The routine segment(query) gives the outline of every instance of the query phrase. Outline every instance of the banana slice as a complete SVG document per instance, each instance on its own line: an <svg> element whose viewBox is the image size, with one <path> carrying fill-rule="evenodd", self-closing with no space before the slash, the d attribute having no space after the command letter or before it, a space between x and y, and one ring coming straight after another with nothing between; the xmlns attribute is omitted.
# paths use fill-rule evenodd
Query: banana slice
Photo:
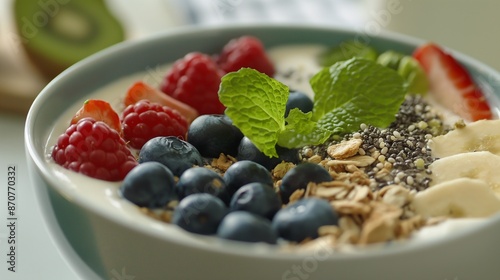
<svg viewBox="0 0 500 280"><path fill-rule="evenodd" d="M485 151L489 151L500 156L500 120L482 120L467 124L462 128L457 128L442 136L435 137L428 143L432 151L432 155L437 158L441 158L465 152Z"/></svg>
<svg viewBox="0 0 500 280"><path fill-rule="evenodd" d="M500 156L499 156L487 151L483 151L481 152L473 152L463 153L442 158L432 163L429 168L432 172L431 179L431 186L458 178L465 178L478 179L484 181L492 190L500 195L500 173L497 169L500 165Z"/></svg>
<svg viewBox="0 0 500 280"><path fill-rule="evenodd" d="M463 178L459 178L432 186L424 191L417 193L412 202L412 207L415 212L425 217L447 216L454 218L476 218L487 217L500 211L500 200L485 182L477 179Z"/></svg>

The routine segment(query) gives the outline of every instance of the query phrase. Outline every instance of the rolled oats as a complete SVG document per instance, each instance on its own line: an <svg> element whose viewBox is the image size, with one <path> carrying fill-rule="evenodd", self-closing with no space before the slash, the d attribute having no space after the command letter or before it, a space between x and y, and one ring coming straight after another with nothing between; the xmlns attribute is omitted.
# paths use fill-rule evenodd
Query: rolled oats
<svg viewBox="0 0 500 280"><path fill-rule="evenodd" d="M341 165L345 166L348 165L353 165L359 167L365 167L371 165L376 159L370 156L365 156L357 155L359 156L354 156L347 159L339 160L331 160L327 161L326 165L328 166Z"/></svg>
<svg viewBox="0 0 500 280"><path fill-rule="evenodd" d="M272 175L275 179L282 179L283 177L288 171L294 167L295 167L295 164L288 162L280 162L272 171Z"/></svg>
<svg viewBox="0 0 500 280"><path fill-rule="evenodd" d="M295 191L294 191L291 196L290 194L289 203L292 203L304 197L305 191L305 189L299 189Z"/></svg>
<svg viewBox="0 0 500 280"><path fill-rule="evenodd" d="M335 209L339 214L344 215L358 215L365 216L369 215L372 210L371 206L365 203L345 200L341 200L337 201L333 201L329 203L335 208Z"/></svg>
<svg viewBox="0 0 500 280"><path fill-rule="evenodd" d="M362 141L363 140L354 138L347 141L342 142L338 144L330 145L327 149L327 154L334 159L346 159L351 157L357 154L360 147L362 143Z"/></svg>
<svg viewBox="0 0 500 280"><path fill-rule="evenodd" d="M382 242L394 239L396 235L396 230L399 223L399 218L403 212L400 208L383 203L372 202L373 210L365 221L360 235L359 244L368 244Z"/></svg>
<svg viewBox="0 0 500 280"><path fill-rule="evenodd" d="M227 156L221 153L219 157L218 158L214 158L211 163L211 167L219 170L220 171L225 172L231 165L237 161L234 157L227 155Z"/></svg>

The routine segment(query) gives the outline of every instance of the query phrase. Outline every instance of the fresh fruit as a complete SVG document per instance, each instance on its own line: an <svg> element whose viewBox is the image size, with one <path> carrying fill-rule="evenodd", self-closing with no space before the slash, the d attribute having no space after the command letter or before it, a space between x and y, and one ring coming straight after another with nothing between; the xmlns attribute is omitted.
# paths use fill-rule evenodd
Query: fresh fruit
<svg viewBox="0 0 500 280"><path fill-rule="evenodd" d="M128 142L130 146L136 149L140 149L147 141L155 137L162 136L172 136L185 138L188 127L188 123L184 117L175 110L157 103L152 103L147 100L142 100L134 104L128 106L124 111L122 117L124 139Z"/></svg>
<svg viewBox="0 0 500 280"><path fill-rule="evenodd" d="M272 170L277 165L283 161L287 162L298 163L300 159L298 149L289 149L278 146L276 146L276 151L279 157L271 157L267 156L256 147L251 141L248 137L243 137L240 142L238 147L237 160L249 160L260 164L269 170Z"/></svg>
<svg viewBox="0 0 500 280"><path fill-rule="evenodd" d="M490 107L481 89L474 81L465 68L450 54L437 45L432 43L428 43L421 46L416 49L413 54L414 58L417 59L424 69L428 77L431 91L436 98L441 104L466 120L473 121L484 119L492 119L493 117Z"/></svg>
<svg viewBox="0 0 500 280"><path fill-rule="evenodd" d="M139 164L128 173L119 189L121 195L128 200L140 207L155 208L160 208L166 206L170 201L177 200L177 196L174 189L175 185L174 177L171 171L163 165L157 162L144 162L146 163Z"/></svg>
<svg viewBox="0 0 500 280"><path fill-rule="evenodd" d="M77 112L73 117L70 122L72 124L76 124L80 119L87 118L91 118L97 121L101 121L107 124L111 128L115 130L119 133L122 133L121 123L118 115L113 109L109 103L105 101L96 99L90 99L85 101L83 105Z"/></svg>
<svg viewBox="0 0 500 280"><path fill-rule="evenodd" d="M170 169L174 175L180 177L184 171L194 166L202 166L203 162L202 158L196 148L187 142L173 136L168 136L166 137L155 137L144 144L139 153L139 163L151 161L156 161L162 163Z"/></svg>
<svg viewBox="0 0 500 280"><path fill-rule="evenodd" d="M202 167L192 167L183 172L179 179L177 183L176 188L178 194L181 199L191 194L198 193L208 193L217 196L220 194L225 187L225 183L221 175L210 169Z"/></svg>
<svg viewBox="0 0 500 280"><path fill-rule="evenodd" d="M276 244L277 240L277 233L272 229L270 221L260 216L244 211L235 211L237 212L232 212L226 215L220 224L217 231L217 236L220 238L230 240L255 243L256 242L263 242L271 244Z"/></svg>
<svg viewBox="0 0 500 280"><path fill-rule="evenodd" d="M226 171L223 176L223 178L226 183L226 188L224 189L223 200L226 204L229 204L232 197L237 190L241 187L247 184L257 182L269 185L273 185L272 177L270 173L266 168L259 164L248 160L242 160L244 161L239 161L231 165Z"/></svg>
<svg viewBox="0 0 500 280"><path fill-rule="evenodd" d="M52 157L56 163L70 170L98 179L109 181L120 181L127 175L129 171L137 165L137 162L131 153L126 144L116 130L112 129L105 123L101 121L96 121L90 118L84 118L79 120L76 124L71 124L63 134L59 136L57 142L52 151Z"/></svg>
<svg viewBox="0 0 500 280"><path fill-rule="evenodd" d="M338 214L326 200L315 198L304 198L284 208L277 212L273 219L272 224L273 229L278 233L278 236L290 241L299 242L311 237L313 239L318 237L318 230L321 226L338 224Z"/></svg>
<svg viewBox="0 0 500 280"><path fill-rule="evenodd" d="M289 113L290 110L294 108L298 108L300 110L305 113L313 111L312 110L314 105L312 100L305 94L299 91L290 91L288 99L286 104L285 117L287 117Z"/></svg>
<svg viewBox="0 0 500 280"><path fill-rule="evenodd" d="M102 0L43 1L17 0L13 2L15 24L20 38L20 42L33 64L49 79L53 78L65 69L82 59L102 49L125 40L125 33L121 23L109 10Z"/></svg>
<svg viewBox="0 0 500 280"><path fill-rule="evenodd" d="M500 211L500 200L497 194L489 187L487 183L481 180L468 178L459 178L440 183L416 194L411 203L411 206L415 213L424 217L434 217L447 216L455 218L471 218L488 217Z"/></svg>
<svg viewBox="0 0 500 280"><path fill-rule="evenodd" d="M172 218L172 223L180 227L189 232L208 235L216 233L220 223L227 213L227 207L220 199L212 195L205 193L199 193L190 195L181 200L178 206L174 210Z"/></svg>
<svg viewBox="0 0 500 280"><path fill-rule="evenodd" d="M480 120L468 124L463 127L455 129L443 135L435 137L428 143L432 151L432 155L437 158L441 158L461 153L467 152L488 151L500 156L500 120Z"/></svg>
<svg viewBox="0 0 500 280"><path fill-rule="evenodd" d="M233 39L226 44L220 54L216 57L216 61L220 68L227 73L240 70L242 68L252 68L271 77L274 75L275 71L273 63L267 55L262 42L257 38L250 36L243 36L239 38Z"/></svg>
<svg viewBox="0 0 500 280"><path fill-rule="evenodd" d="M243 135L237 127L233 125L231 120L226 115L215 115L204 115L200 116L193 121L189 127L187 134L187 141L197 148L201 155L205 157L214 158L219 157L221 153L226 155L230 155L234 157L237 155L238 147Z"/></svg>
<svg viewBox="0 0 500 280"><path fill-rule="evenodd" d="M332 178L326 169L319 165L312 163L306 162L300 164L288 171L282 179L280 187L280 192L283 203L288 203L291 195L297 190L306 188L308 183L312 182L316 183L327 182L332 181Z"/></svg>
<svg viewBox="0 0 500 280"><path fill-rule="evenodd" d="M476 152L471 152L461 153L438 159L431 164L429 168L432 173L430 176L431 180L430 186L458 178L465 178L480 179L487 183L494 191L500 188L500 174L496 168L490 168L493 167L500 166L500 156L487 151L478 151Z"/></svg>
<svg viewBox="0 0 500 280"><path fill-rule="evenodd" d="M172 67L167 73L161 86L161 90L172 97L196 109L200 115L209 114L222 114L225 108L218 99L218 91L221 79L224 74L222 70L216 65L212 58L205 54L195 52L188 54L174 63Z"/></svg>
<svg viewBox="0 0 500 280"><path fill-rule="evenodd" d="M281 200L275 191L272 185L268 185L256 182L247 184L238 189L231 199L230 206L230 211L246 211L271 220L275 214L282 206Z"/></svg>
<svg viewBox="0 0 500 280"><path fill-rule="evenodd" d="M137 81L128 90L125 96L124 101L125 107L136 103L143 99L148 100L153 103L158 103L162 105L167 106L178 111L181 115L185 117L188 123L192 122L198 115L198 113L195 109L184 103L180 101L165 94L159 90L148 85L141 81Z"/></svg>

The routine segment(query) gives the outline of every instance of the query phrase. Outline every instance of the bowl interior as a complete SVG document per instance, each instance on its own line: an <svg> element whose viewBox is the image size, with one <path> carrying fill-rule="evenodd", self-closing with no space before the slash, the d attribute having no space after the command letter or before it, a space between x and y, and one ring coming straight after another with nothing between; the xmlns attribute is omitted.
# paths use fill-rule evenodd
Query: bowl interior
<svg viewBox="0 0 500 280"><path fill-rule="evenodd" d="M58 177L47 163L45 151L48 136L52 127L66 109L89 94L115 80L135 73L154 72L161 65L172 62L192 51L215 53L230 39L243 35L254 35L262 40L266 48L288 44L320 44L332 46L349 39L354 39L372 46L379 51L392 50L410 54L422 40L391 33L371 34L345 29L311 26L281 26L277 25L267 26L252 26L216 27L202 29L198 28L187 28L165 33L145 40L122 43L90 57L74 65L55 79L42 91L33 104L28 115L25 131L27 152L42 176L49 186L77 205L146 235L153 235L166 241L179 242L188 246L200 246L205 249L234 254L255 254L256 256L269 257L265 249L253 247L250 251L247 246L235 246L230 248L202 241L195 237L187 237L172 226L159 224L160 222L148 219L143 219L140 229L123 211L116 211L116 207L111 203L96 200L69 187ZM496 108L496 93L500 91L500 75L485 65L461 54L456 54L459 60L469 69L476 80L485 90ZM489 226L485 224L476 228L455 233L442 240L438 239L423 244L404 246L392 246L386 250L372 250L363 256L367 257L383 254L396 253L402 250L410 250L416 246L432 246L433 242L445 242L465 236L471 232ZM491 223L500 223L500 217L491 218ZM282 257L294 257L286 254L278 254ZM335 259L345 257L341 255L334 255ZM174 234L165 234L165 230L169 231Z"/></svg>

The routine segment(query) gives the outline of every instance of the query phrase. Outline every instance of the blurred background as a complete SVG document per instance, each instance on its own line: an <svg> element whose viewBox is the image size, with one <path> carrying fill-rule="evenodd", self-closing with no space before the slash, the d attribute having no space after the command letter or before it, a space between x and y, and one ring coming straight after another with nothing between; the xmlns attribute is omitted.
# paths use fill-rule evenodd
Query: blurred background
<svg viewBox="0 0 500 280"><path fill-rule="evenodd" d="M0 5L0 85L0 99L0 109L22 113L26 113L32 101L45 84L66 68L77 61L101 49L126 40L135 40L183 26L194 25L218 25L231 23L268 22L277 22L308 23L335 26L359 25L362 21L362 0L312 0L306 1L286 0L101 0L1 0Z"/></svg>
<svg viewBox="0 0 500 280"><path fill-rule="evenodd" d="M32 100L46 83L71 64L105 47L127 40L135 40L183 26L194 25L216 25L257 22L304 23L323 25L352 27L361 32L374 34L388 30L408 34L439 43L462 52L500 69L500 57L495 56L499 39L494 30L499 22L495 13L499 5L497 1L489 0L307 0L143 0L2 0L0 4L0 90L0 109L22 113L27 112Z"/></svg>

